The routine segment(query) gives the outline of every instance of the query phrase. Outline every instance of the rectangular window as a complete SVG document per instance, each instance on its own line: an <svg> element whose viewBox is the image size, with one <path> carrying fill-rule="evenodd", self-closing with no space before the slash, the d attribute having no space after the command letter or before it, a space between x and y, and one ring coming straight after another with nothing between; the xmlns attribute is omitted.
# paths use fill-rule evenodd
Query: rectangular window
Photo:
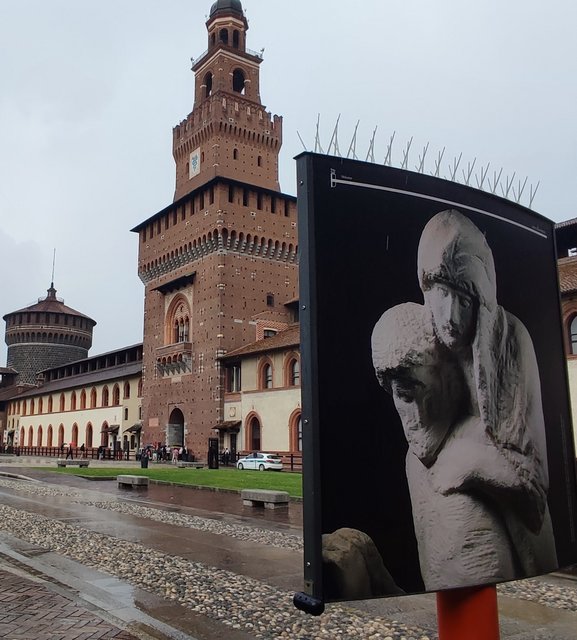
<svg viewBox="0 0 577 640"><path fill-rule="evenodd" d="M273 196L271 196L271 213L276 213L276 198Z"/></svg>
<svg viewBox="0 0 577 640"><path fill-rule="evenodd" d="M210 187L209 194L209 204L214 204L214 187Z"/></svg>
<svg viewBox="0 0 577 640"><path fill-rule="evenodd" d="M173 225L176 225L177 223L177 212L176 208L173 212Z"/></svg>
<svg viewBox="0 0 577 640"><path fill-rule="evenodd" d="M128 408L124 408L124 420L127 421L128 419Z"/></svg>
<svg viewBox="0 0 577 640"><path fill-rule="evenodd" d="M248 206L248 189L244 188L243 191L243 206Z"/></svg>
<svg viewBox="0 0 577 640"><path fill-rule="evenodd" d="M205 205L205 203L204 192L201 192L200 195L200 209L203 209Z"/></svg>
<svg viewBox="0 0 577 640"><path fill-rule="evenodd" d="M241 391L241 371L240 364L234 364L226 367L226 391L232 393Z"/></svg>
<svg viewBox="0 0 577 640"><path fill-rule="evenodd" d="M233 203L234 201L234 187L233 185L229 185L228 196L228 201L229 203Z"/></svg>
<svg viewBox="0 0 577 640"><path fill-rule="evenodd" d="M289 217L289 202L290 201L286 200L284 202L284 213L285 217Z"/></svg>
<svg viewBox="0 0 577 640"><path fill-rule="evenodd" d="M261 210L262 208L262 195L259 191L257 194L257 209Z"/></svg>

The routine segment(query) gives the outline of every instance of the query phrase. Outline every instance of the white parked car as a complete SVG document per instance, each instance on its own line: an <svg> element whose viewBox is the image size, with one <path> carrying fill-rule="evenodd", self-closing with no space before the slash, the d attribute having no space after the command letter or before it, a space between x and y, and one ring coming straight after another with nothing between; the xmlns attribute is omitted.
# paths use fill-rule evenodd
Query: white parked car
<svg viewBox="0 0 577 640"><path fill-rule="evenodd" d="M280 456L269 453L256 452L239 459L237 463L237 467L239 470L248 469L258 470L262 471L267 470L282 470L283 466Z"/></svg>

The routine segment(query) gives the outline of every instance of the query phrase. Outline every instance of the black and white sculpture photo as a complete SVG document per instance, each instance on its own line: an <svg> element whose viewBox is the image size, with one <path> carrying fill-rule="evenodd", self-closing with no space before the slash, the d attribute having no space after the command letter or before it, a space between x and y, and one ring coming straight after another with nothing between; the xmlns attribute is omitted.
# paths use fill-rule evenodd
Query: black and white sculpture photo
<svg viewBox="0 0 577 640"><path fill-rule="evenodd" d="M482 232L464 215L455 210L445 210L430 218L421 235L417 256L417 276L425 303L406 302L386 310L374 327L371 340L373 364L379 384L391 395L408 443L406 470L422 576L427 591L508 580L548 572L558 567L552 524L548 504L548 466L539 372L531 335L521 321L498 304L494 256Z"/></svg>

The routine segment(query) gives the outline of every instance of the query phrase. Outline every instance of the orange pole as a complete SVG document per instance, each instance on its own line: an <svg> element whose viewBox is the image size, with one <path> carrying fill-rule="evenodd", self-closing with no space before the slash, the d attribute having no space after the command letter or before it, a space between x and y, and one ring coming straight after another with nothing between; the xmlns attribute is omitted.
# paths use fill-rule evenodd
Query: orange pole
<svg viewBox="0 0 577 640"><path fill-rule="evenodd" d="M439 640L500 640L496 586L492 586L457 589L437 592L437 611Z"/></svg>

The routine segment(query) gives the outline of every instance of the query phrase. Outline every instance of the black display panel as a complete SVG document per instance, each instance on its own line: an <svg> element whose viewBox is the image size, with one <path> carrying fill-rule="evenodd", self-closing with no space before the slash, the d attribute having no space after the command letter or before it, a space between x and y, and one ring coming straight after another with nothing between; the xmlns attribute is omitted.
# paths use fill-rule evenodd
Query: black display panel
<svg viewBox="0 0 577 640"><path fill-rule="evenodd" d="M577 562L575 460L563 346L553 222L525 208L491 194L434 177L368 163L306 153L297 158L299 229L304 471L305 592L321 601L356 599L483 585L542 574Z"/></svg>

